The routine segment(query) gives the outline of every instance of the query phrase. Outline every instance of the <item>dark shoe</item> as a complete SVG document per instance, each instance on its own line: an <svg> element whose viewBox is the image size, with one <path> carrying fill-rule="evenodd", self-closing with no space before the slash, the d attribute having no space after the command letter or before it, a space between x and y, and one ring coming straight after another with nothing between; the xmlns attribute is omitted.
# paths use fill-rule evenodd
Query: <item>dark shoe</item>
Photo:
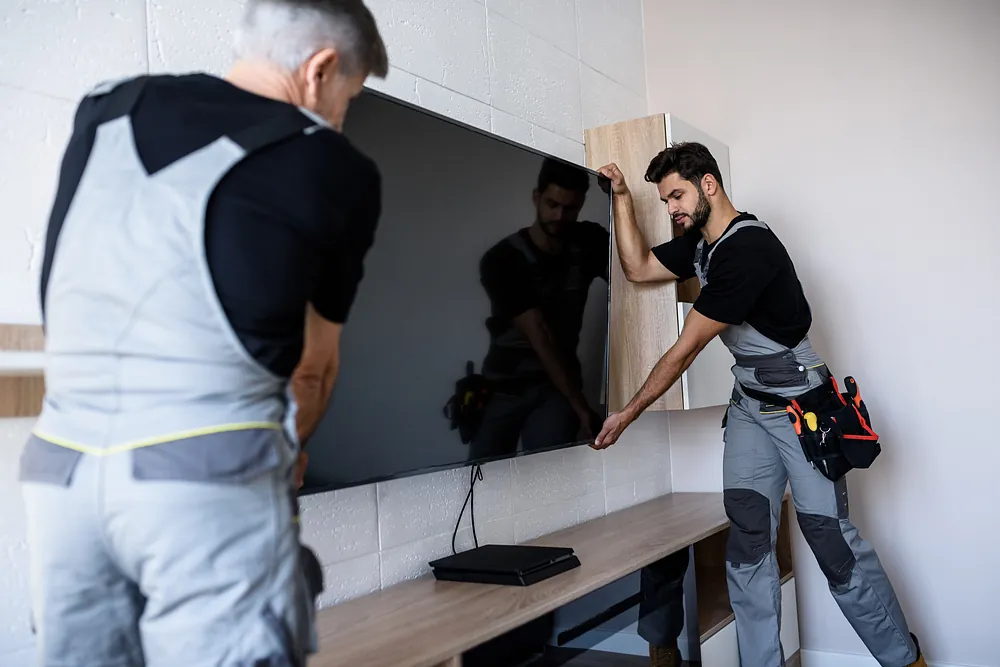
<svg viewBox="0 0 1000 667"><path fill-rule="evenodd" d="M676 645L669 647L662 647L649 644L650 662L650 667L681 667L681 655L679 650Z"/></svg>
<svg viewBox="0 0 1000 667"><path fill-rule="evenodd" d="M924 659L916 636L910 633L910 635L914 642L917 648L918 654L917 660L906 667L927 667L927 664Z"/></svg>

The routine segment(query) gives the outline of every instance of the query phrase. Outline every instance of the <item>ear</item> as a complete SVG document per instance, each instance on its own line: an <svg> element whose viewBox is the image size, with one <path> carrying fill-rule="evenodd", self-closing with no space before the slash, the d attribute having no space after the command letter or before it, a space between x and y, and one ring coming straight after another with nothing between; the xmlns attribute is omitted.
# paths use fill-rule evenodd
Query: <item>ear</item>
<svg viewBox="0 0 1000 667"><path fill-rule="evenodd" d="M702 179L701 186L703 191L706 196L711 197L716 195L718 191L718 182L712 174L705 174Z"/></svg>
<svg viewBox="0 0 1000 667"><path fill-rule="evenodd" d="M320 95L320 87L334 77L339 69L339 54L335 48L330 47L319 50L307 59L301 66L306 88L306 96L308 101L316 101Z"/></svg>

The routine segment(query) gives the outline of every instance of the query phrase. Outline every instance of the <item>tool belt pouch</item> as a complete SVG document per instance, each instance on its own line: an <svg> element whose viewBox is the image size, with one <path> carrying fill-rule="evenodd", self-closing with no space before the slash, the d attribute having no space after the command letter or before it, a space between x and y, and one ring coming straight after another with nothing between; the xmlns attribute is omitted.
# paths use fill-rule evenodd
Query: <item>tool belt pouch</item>
<svg viewBox="0 0 1000 667"><path fill-rule="evenodd" d="M467 361L466 375L456 382L454 392L443 408L443 414L450 422L450 430L458 429L462 444L470 444L477 434L483 420L486 406L492 397L492 390L491 383L482 375L474 372L474 365L472 361Z"/></svg>
<svg viewBox="0 0 1000 667"><path fill-rule="evenodd" d="M871 429L869 413L858 392L856 383L852 377L844 378L849 390L841 394L835 380L831 377L831 387L819 395L806 395L792 401L787 410L798 435L806 459L830 480L837 481L853 468L865 469L870 467L881 451L878 435ZM815 431L810 426L810 420L805 417L811 412L816 416Z"/></svg>

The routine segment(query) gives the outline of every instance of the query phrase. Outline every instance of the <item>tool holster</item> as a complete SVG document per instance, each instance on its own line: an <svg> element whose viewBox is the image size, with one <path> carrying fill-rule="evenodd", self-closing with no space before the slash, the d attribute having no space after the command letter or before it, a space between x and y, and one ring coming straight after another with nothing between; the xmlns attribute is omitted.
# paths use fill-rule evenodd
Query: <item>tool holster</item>
<svg viewBox="0 0 1000 667"><path fill-rule="evenodd" d="M743 388L747 395L767 403L784 406L793 425L807 460L828 479L836 482L854 468L868 469L881 452L879 437L870 425L870 416L854 378L850 376L845 378L845 392L841 391L832 375L828 382L791 400Z"/></svg>

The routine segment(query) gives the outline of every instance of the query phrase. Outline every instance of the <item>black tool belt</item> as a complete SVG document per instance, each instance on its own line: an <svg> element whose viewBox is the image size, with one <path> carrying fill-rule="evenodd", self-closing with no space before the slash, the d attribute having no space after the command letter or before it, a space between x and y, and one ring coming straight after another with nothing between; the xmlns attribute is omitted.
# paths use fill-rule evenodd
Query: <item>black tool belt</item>
<svg viewBox="0 0 1000 667"><path fill-rule="evenodd" d="M856 381L850 376L845 378L846 391L842 393L832 375L826 383L792 399L785 398L750 389L740 384L746 395L761 402L785 407L799 440L807 460L827 478L836 482L852 469L870 467L881 451L879 437L872 429L867 408L861 397Z"/></svg>

